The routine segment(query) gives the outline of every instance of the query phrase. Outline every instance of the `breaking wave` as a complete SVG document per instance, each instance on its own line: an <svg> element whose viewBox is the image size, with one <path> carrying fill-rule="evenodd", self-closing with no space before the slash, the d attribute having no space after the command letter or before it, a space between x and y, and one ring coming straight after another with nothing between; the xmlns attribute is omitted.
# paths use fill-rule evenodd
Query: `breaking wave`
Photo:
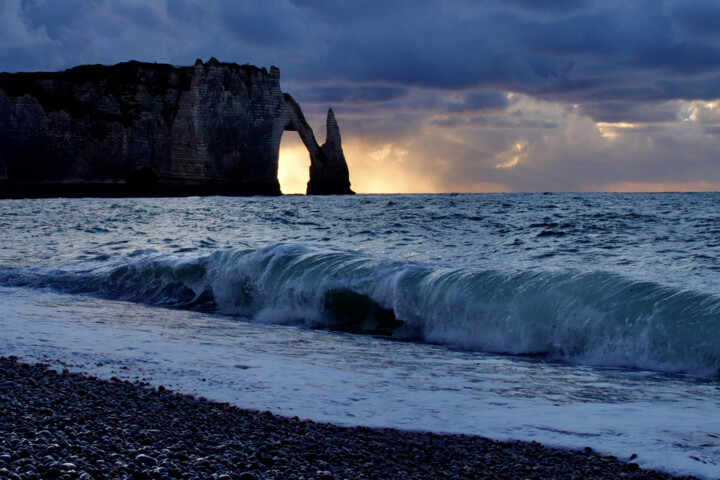
<svg viewBox="0 0 720 480"><path fill-rule="evenodd" d="M412 339L486 352L540 356L600 366L617 366L669 372L684 372L708 376L720 373L720 296L697 292L685 291L646 281L638 281L607 272L544 271L508 272L395 261L352 252L299 244L282 244L255 250L226 250L195 257L171 256L152 251L134 253L111 266L79 265L72 269L56 270L0 268L0 283L95 295L112 299L222 313L254 321L334 329Z"/></svg>

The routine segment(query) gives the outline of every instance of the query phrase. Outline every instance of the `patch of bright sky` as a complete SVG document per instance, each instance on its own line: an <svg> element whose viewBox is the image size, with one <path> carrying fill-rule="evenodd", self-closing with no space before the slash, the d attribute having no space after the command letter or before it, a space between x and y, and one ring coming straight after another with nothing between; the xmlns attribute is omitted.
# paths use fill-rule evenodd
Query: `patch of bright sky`
<svg viewBox="0 0 720 480"><path fill-rule="evenodd" d="M296 132L285 132L282 137L280 148L278 168L278 178L283 194L305 194L309 177L310 158L308 151L299 136Z"/></svg>

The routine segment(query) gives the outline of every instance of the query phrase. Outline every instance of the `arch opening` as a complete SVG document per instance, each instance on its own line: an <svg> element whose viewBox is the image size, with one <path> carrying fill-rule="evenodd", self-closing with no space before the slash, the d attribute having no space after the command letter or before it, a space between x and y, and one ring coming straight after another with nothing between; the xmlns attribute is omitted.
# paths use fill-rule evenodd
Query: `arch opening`
<svg viewBox="0 0 720 480"><path fill-rule="evenodd" d="M280 189L283 194L305 194L307 190L307 185L309 180L310 156L307 148L302 141L298 132L289 131L291 133L284 132L281 138L278 160L278 180L280 184Z"/></svg>

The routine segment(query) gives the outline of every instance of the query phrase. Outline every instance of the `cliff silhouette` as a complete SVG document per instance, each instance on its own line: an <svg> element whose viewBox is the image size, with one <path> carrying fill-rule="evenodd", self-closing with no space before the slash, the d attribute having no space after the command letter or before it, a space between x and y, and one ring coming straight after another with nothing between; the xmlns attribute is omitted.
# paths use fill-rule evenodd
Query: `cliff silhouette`
<svg viewBox="0 0 720 480"><path fill-rule="evenodd" d="M290 95L281 91L279 69L219 62L214 58L205 63L198 59L191 68L132 61L111 66L86 65L59 72L0 73L0 197L87 196L240 195L280 195L281 191L277 176L280 141L284 131L297 131L309 152L309 171L308 194L351 194L348 169L342 149L339 129L332 110L328 111L326 143L320 147L300 107Z"/></svg>

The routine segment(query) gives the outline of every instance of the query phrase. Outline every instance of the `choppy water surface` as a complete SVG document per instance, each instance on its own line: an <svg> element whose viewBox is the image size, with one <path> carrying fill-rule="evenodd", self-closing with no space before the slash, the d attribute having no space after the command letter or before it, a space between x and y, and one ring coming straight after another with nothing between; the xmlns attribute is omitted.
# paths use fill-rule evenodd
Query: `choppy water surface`
<svg viewBox="0 0 720 480"><path fill-rule="evenodd" d="M720 382L720 194L590 194L514 195L391 195L340 197L28 200L0 202L0 320L6 341L0 352L54 358L109 374L123 364L135 375L241 405L331 421L484 434L504 438L523 438L576 447L588 445L622 457L636 452L641 464L710 477L720 477ZM377 334L404 341L389 341L358 333Z"/></svg>
<svg viewBox="0 0 720 480"><path fill-rule="evenodd" d="M95 261L122 254L137 255L150 248L167 254L204 253L221 249L260 248L282 243L308 243L407 260L511 271L561 269L606 270L652 281L663 281L684 289L702 289L716 294L720 270L720 194L551 194L505 195L382 195L343 197L217 198L167 199L6 201L0 204L0 228L10 245L4 245L0 257L3 265L36 266L73 265L82 260Z"/></svg>

